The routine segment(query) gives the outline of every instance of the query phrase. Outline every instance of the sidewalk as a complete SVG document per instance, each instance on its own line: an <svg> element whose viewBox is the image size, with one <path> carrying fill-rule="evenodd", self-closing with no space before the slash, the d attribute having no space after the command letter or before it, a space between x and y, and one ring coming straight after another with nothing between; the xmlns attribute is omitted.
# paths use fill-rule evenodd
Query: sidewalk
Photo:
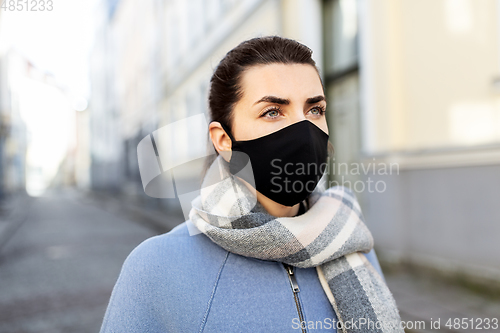
<svg viewBox="0 0 500 333"><path fill-rule="evenodd" d="M383 270L389 287L395 298L403 321L410 321L415 327L417 321L425 321L425 328L406 329L407 332L500 332L500 296L492 291L491 295L487 295L483 292L475 291L463 286L457 281L453 282L427 273L418 273L407 268L393 270L383 265ZM435 326L431 328L431 319ZM475 325L473 330L471 324Z"/></svg>
<svg viewBox="0 0 500 333"><path fill-rule="evenodd" d="M26 219L27 208L31 202L31 198L24 192L20 191L15 193L8 194L0 203L0 249L4 246L22 225Z"/></svg>
<svg viewBox="0 0 500 333"><path fill-rule="evenodd" d="M114 285L126 258L134 248L146 239L155 235L155 231L136 221L105 210L94 204L80 200L81 194L74 191L52 189L40 197L28 197L28 203L22 200L9 202L11 209L4 210L9 219L2 218L2 224L15 221L15 232L9 232L8 240L0 250L0 332L26 332L77 333L98 332Z"/></svg>
<svg viewBox="0 0 500 333"><path fill-rule="evenodd" d="M105 192L91 191L86 192L73 190L79 197L82 202L88 202L101 208L142 224L146 226L160 234L167 232L179 224L183 223L185 220L183 213L179 206L168 209L156 207L147 207L145 203L138 202L132 198L125 195L114 195Z"/></svg>

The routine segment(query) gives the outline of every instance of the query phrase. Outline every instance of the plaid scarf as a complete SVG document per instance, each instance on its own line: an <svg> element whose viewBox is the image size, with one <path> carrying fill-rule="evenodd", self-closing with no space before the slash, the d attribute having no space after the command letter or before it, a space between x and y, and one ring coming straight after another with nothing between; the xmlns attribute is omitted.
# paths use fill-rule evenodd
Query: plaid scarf
<svg viewBox="0 0 500 333"><path fill-rule="evenodd" d="M228 163L219 155L211 165L202 183L201 192L192 202L189 218L199 231L205 234L215 243L230 252L249 257L286 263L299 268L316 267L320 282L338 318L336 326L340 332L404 332L398 310L394 298L380 275L361 252L369 252L373 247L372 235L364 223L360 207L353 193L345 187L337 186L325 189L322 181L304 202L307 211L301 215L293 217L277 217L270 215L256 199L256 192L228 172Z"/></svg>

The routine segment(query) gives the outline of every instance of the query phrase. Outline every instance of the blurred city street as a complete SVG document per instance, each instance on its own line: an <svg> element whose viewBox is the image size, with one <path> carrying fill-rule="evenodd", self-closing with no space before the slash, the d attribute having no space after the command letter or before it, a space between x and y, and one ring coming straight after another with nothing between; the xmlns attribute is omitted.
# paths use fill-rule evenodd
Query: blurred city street
<svg viewBox="0 0 500 333"><path fill-rule="evenodd" d="M10 333L19 332L98 332L112 288L117 278L122 264L129 252L143 240L157 233L149 227L125 218L118 211L114 212L100 204L74 191L69 190L61 192L55 191L38 198L17 198L18 202L6 208L7 220L4 215L0 220L2 224L15 224L15 228L3 228L4 232L9 232L7 240L4 234L0 234L2 241L0 252L0 332Z"/></svg>
<svg viewBox="0 0 500 333"><path fill-rule="evenodd" d="M328 106L324 114L334 155L328 162L328 186L344 185L356 194L388 285L394 295L404 321L425 323L425 327L414 327L406 332L500 332L500 127L500 0L92 0L59 2L43 7L44 1L10 2L0 10L0 333L43 332L98 332L108 301L125 258L144 239L167 232L184 221L203 178L203 159L216 153L208 126L221 110L214 103L213 75L218 63L237 45L252 38L273 35L293 39L307 46L316 65ZM228 120L234 119L234 110L224 108Z"/></svg>
<svg viewBox="0 0 500 333"><path fill-rule="evenodd" d="M399 308L402 320L417 327L416 323L426 323L419 328L407 329L406 332L418 332L422 333L433 332L461 332L466 333L479 332L500 332L500 298L475 292L456 283L413 271L395 271L385 270L384 272L388 285L394 296ZM431 320L434 324L437 320L440 324L431 328ZM471 328L471 321L479 327ZM462 323L462 318L468 323L468 327ZM446 326L447 322L452 326Z"/></svg>

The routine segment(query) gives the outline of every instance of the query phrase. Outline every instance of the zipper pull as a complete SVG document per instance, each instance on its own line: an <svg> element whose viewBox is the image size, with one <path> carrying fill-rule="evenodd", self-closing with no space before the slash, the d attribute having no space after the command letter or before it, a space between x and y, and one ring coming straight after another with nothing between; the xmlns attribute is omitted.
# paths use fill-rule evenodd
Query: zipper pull
<svg viewBox="0 0 500 333"><path fill-rule="evenodd" d="M293 266L283 263L288 274L289 280L293 291L296 292L300 292L300 290L293 271Z"/></svg>

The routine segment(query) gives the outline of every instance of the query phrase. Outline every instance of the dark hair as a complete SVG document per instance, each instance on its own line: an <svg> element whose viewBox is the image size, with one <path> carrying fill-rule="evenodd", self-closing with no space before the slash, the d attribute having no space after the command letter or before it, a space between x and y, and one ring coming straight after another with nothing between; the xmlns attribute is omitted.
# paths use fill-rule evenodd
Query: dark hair
<svg viewBox="0 0 500 333"><path fill-rule="evenodd" d="M232 132L233 111L236 104L242 97L243 93L241 85L241 79L244 71L253 66L271 64L277 63L282 64L308 64L314 67L319 74L319 72L315 62L312 58L312 50L308 47L294 40L278 36L265 36L252 38L241 43L227 53L217 66L210 81L210 87L208 95L208 101L210 121L218 121L227 127ZM218 154L219 153L215 150L216 155L213 154L214 147L209 135L208 140L208 153L201 179L202 182L208 168ZM320 75L320 79L324 92L324 86Z"/></svg>

